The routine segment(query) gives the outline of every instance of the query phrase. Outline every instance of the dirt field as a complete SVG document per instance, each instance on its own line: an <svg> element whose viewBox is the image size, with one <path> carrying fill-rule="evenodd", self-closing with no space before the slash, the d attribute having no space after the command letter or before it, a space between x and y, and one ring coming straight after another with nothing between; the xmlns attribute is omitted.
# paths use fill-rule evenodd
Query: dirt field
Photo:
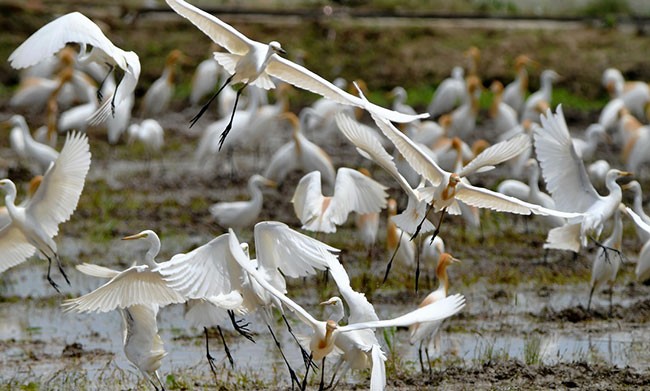
<svg viewBox="0 0 650 391"><path fill-rule="evenodd" d="M159 119L166 131L164 153L146 162L141 145L108 145L104 129L89 130L93 162L79 205L71 221L62 226L57 242L73 284L57 296L45 279L45 264L34 259L3 273L0 280L0 389L141 389L148 386L126 360L121 345L119 316L114 313L86 316L61 313L61 300L88 292L99 284L75 271L72 266L85 261L123 269L143 254L141 244L120 242L121 237L149 228L162 237L161 260L203 244L225 230L214 223L207 209L213 202L246 198L246 180L252 173L261 172L270 154L291 137L288 128L268 133L261 154L241 146L234 150L235 174L228 156L221 153L202 166L193 159L200 131L215 117L211 112L195 129L188 129L188 120L197 112L187 104L188 82L194 65L208 54L209 40L173 14L150 14L129 25L109 18L114 43L140 53L144 73L136 91L139 97L160 72L167 49L180 45L194 62L182 66L181 81L171 111ZM482 212L480 230L467 226L461 218L449 217L440 231L448 250L463 262L450 268L451 292L465 294L468 305L462 313L446 322L438 350L432 353L432 375L420 371L417 348L408 344L408 331L400 329L377 335L385 343L389 389L411 390L426 389L641 389L649 386L650 338L650 287L634 280L634 266L640 247L630 221L625 219L624 246L625 258L614 289L611 315L606 291L596 291L591 312L586 311L593 248L583 252L574 260L569 253L551 251L546 258L542 246L548 229L540 219ZM327 77L366 78L375 101L387 100L383 93L396 85L406 86L419 108L430 98L433 88L462 58L462 51L474 44L482 49L480 72L486 86L493 78L510 81L512 59L523 51L564 76L554 103L564 103L568 121L576 134L595 118L604 99L599 76L608 65L620 68L629 77L650 80L646 49L648 38L624 31L589 28L517 30L489 28L447 29L414 23L415 27L356 24L349 20L321 20L303 24L290 20L251 21L241 17L228 17L238 29L261 41L276 39L294 55L300 49L306 53L304 64ZM289 389L289 378L264 325L256 315L250 316L256 343L247 342L229 330L225 335L237 364L231 369L215 332L209 342L221 373L214 380L205 361L201 331L189 328L180 305L162 309L158 321L168 355L160 371L168 389ZM418 294L414 291L413 270L394 269L385 285L381 283L389 255L385 250L385 218L383 214L379 238L372 260L356 239L352 219L333 235L315 236L342 251L341 257L356 289L365 293L383 318L411 310L435 285L432 265L424 265ZM402 205L407 201L395 182L380 168L361 158L342 136L306 134L332 156L334 166L367 167ZM261 220L280 220L296 228L300 226L289 200L302 173L294 173L278 190L266 190ZM310 311L321 311L316 304L336 293L335 285L321 276L310 281L290 281L289 294ZM7 137L0 137L0 173L18 182L20 195L31 174L8 147ZM30 13L26 23L3 37L1 56L5 56L47 17ZM18 75L2 63L1 120L13 113L7 103ZM279 319L276 325L290 360L302 374L299 353ZM369 372L351 373L337 389L367 388ZM508 173L502 167L472 182L493 189ZM492 141L496 138L484 111L479 122L481 135ZM314 99L312 95L294 93L291 104L294 112ZM605 145L599 156L620 164L619 152ZM649 185L647 169L635 176L645 190ZM33 129L44 121L41 115L28 116ZM307 332L295 317L288 316L297 331ZM239 239L252 241L252 230L243 230ZM151 33L162 22L166 33ZM317 375L309 383L317 388Z"/></svg>

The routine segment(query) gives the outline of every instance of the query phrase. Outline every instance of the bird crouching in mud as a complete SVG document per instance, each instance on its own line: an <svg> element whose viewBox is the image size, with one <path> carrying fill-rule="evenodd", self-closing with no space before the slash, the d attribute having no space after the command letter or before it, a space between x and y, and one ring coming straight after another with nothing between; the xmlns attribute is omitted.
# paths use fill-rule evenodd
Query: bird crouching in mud
<svg viewBox="0 0 650 391"><path fill-rule="evenodd" d="M360 107L394 122L403 123L429 117L428 113L413 115L396 112L362 100L358 97L348 93L304 67L279 56L286 53L277 40L266 44L250 39L234 28L212 15L182 0L166 0L167 4L177 13L187 19L208 36L218 45L224 47L228 52L214 52L214 59L227 70L230 75L219 89L191 121L191 127L198 121L226 85L244 83L238 90L230 119L220 138L220 149L232 126L232 123L240 95L249 84L268 90L276 87L270 77L274 77L297 87L318 94L342 104Z"/></svg>

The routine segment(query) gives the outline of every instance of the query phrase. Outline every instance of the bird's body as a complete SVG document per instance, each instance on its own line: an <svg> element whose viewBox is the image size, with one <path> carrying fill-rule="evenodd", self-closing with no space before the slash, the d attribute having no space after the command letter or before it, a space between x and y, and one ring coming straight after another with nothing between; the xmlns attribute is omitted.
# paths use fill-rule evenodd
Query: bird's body
<svg viewBox="0 0 650 391"><path fill-rule="evenodd" d="M133 52L127 52L115 46L102 32L96 24L79 12L72 12L58 18L42 27L19 46L9 57L10 64L13 68L20 69L34 65L47 58L59 51L68 43L72 42L77 43L82 47L78 59L81 63L90 62L107 63L113 66L118 66L125 72L117 90L111 96L107 97L95 112L90 120L91 124L98 124L104 121L121 102L127 96L134 91L140 72L140 64L138 56ZM91 45L93 50L87 51L87 45Z"/></svg>
<svg viewBox="0 0 650 391"><path fill-rule="evenodd" d="M275 41L265 44L249 39L231 26L217 18L182 0L166 0L168 5L177 13L190 21L218 45L223 47L229 52L215 52L214 57L231 75L224 85L241 83L245 85L238 90L238 96L247 85L254 85L267 90L276 87L270 77L275 77L295 86L318 94L343 104L361 107L374 111L396 122L408 122L421 118L426 118L428 114L415 116L395 112L376 105L367 105L358 98L340 89L331 83L300 65L283 58L277 55L284 52L279 43ZM227 126L222 137L223 141L230 130Z"/></svg>
<svg viewBox="0 0 650 391"><path fill-rule="evenodd" d="M219 64L211 57L203 61L197 66L192 79L191 85L190 102L192 106L196 106L202 98L211 92L218 81L220 70Z"/></svg>
<svg viewBox="0 0 650 391"><path fill-rule="evenodd" d="M635 269L636 280L643 282L650 278L650 241L645 241L640 251ZM624 210L632 219L638 232L640 230L644 232L644 236L650 236L650 224L647 223L643 217L637 214L631 209L628 207Z"/></svg>
<svg viewBox="0 0 650 391"><path fill-rule="evenodd" d="M144 120L139 124L132 124L127 128L129 144L136 141L143 144L148 153L159 153L164 145L164 130L160 124L154 119L149 118Z"/></svg>
<svg viewBox="0 0 650 391"><path fill-rule="evenodd" d="M161 76L153 82L143 97L141 116L144 118L158 117L167 110L171 101L174 92L176 80L176 64L183 55L179 50L175 49L168 54L163 72Z"/></svg>
<svg viewBox="0 0 650 391"><path fill-rule="evenodd" d="M337 171L335 188L332 196L322 196L320 171L313 171L302 178L297 187L291 201L294 205L294 211L306 230L329 233L336 232L336 226L345 223L350 212L355 212L360 214L377 213L386 206L387 188L360 172L348 168L342 167Z"/></svg>
<svg viewBox="0 0 650 391"><path fill-rule="evenodd" d="M249 177L248 186L248 191L252 198L247 201L221 202L214 204L208 209L219 225L225 227L232 227L238 229L242 229L250 226L255 223L262 209L263 201L263 194L260 186L275 186L275 183L257 174Z"/></svg>
<svg viewBox="0 0 650 391"><path fill-rule="evenodd" d="M616 182L617 178L629 175L629 173L613 169L608 172L606 178L606 186L609 192L608 196L602 196L598 194L589 179L584 163L578 158L572 142L562 110L559 105L554 116L548 109L546 116L541 116L542 127L535 130L535 147L547 188L554 200L558 211L573 212L580 214L566 223L549 231L545 248L563 249L577 252L582 246L586 246L589 235L594 235L597 240L606 222L614 215L622 198L622 190Z"/></svg>
<svg viewBox="0 0 650 391"><path fill-rule="evenodd" d="M503 86L498 80L491 83L490 89L493 93L493 100L490 109L490 116L494 122L494 127L498 133L505 133L518 125L518 114L515 109L503 101Z"/></svg>
<svg viewBox="0 0 650 391"><path fill-rule="evenodd" d="M524 106L529 83L528 72L526 65L532 62L530 58L524 55L520 55L515 60L515 68L516 78L504 88L502 96L502 102L513 108L518 115L521 113Z"/></svg>
<svg viewBox="0 0 650 391"><path fill-rule="evenodd" d="M464 71L462 67L457 66L452 69L451 76L448 78L443 80L437 88L427 109L427 110L433 119L443 114L450 112L465 100L466 92L466 87L464 77Z"/></svg>
<svg viewBox="0 0 650 391"><path fill-rule="evenodd" d="M0 249L4 256L0 264L0 272L23 262L37 251L42 258L48 259L50 266L52 260L56 260L60 270L63 271L59 261L56 243L52 239L58 232L58 225L68 220L74 211L84 186L85 178L90 166L90 153L87 137L77 133L72 133L66 138L66 142L57 159L44 174L41 185L27 205L19 206L15 205L16 193L16 187L9 179L0 180L0 188L5 191L5 204L12 222L0 230ZM50 279L48 266L48 280L56 289L56 284Z"/></svg>
<svg viewBox="0 0 650 391"><path fill-rule="evenodd" d="M645 212L643 206L643 197L641 185L638 181L634 180L621 187L624 189L632 191L634 196L632 209L637 216L647 224L650 224L650 217ZM642 227L636 225L636 232L639 239L642 243L647 243L650 239L650 233L646 232Z"/></svg>
<svg viewBox="0 0 650 391"><path fill-rule="evenodd" d="M59 154L58 152L48 145L37 142L33 139L26 121L24 117L20 115L15 115L11 117L10 122L14 129L19 129L19 132L12 139L12 145L17 144L17 148L21 148L18 145L22 144L22 152L24 155L25 159L33 161L38 164L39 170L36 174L43 174L49 168L50 164L58 158ZM17 151L19 155L22 153Z"/></svg>
<svg viewBox="0 0 650 391"><path fill-rule="evenodd" d="M522 121L525 120L529 120L535 122L539 122L539 105L542 101L550 105L551 101L553 84L560 76L553 70L544 70L541 75L540 89L532 94L526 99L521 116Z"/></svg>

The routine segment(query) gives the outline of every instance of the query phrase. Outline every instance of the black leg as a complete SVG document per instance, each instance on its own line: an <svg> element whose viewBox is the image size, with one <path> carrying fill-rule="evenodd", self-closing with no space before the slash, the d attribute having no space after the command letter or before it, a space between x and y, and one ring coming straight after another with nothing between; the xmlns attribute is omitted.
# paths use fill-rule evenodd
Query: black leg
<svg viewBox="0 0 650 391"><path fill-rule="evenodd" d="M415 231L411 237L410 240L414 240L414 239L419 233L425 220L426 220L428 215L433 208L434 204L433 202L427 206L427 209L424 216L418 225Z"/></svg>
<svg viewBox="0 0 650 391"><path fill-rule="evenodd" d="M392 255L387 265L384 278L382 282L382 284L386 282L387 279L392 266L392 263L398 251L401 244L402 235L404 234L404 231L402 231L395 250Z"/></svg>
<svg viewBox="0 0 650 391"><path fill-rule="evenodd" d="M610 285L609 296L609 314L610 318L612 316L613 298L613 284Z"/></svg>
<svg viewBox="0 0 650 391"><path fill-rule="evenodd" d="M194 116L191 120L190 124L190 128L194 126L195 124L207 110L210 105L213 101L220 93L225 87L227 85L231 82L235 74L234 74L229 77L219 89L208 101L201 109L198 114Z"/></svg>
<svg viewBox="0 0 650 391"><path fill-rule="evenodd" d="M417 294L419 286L420 266L420 247L421 241L420 239L417 247L416 245L416 255L415 253L416 259L416 264L415 283L415 291Z"/></svg>
<svg viewBox="0 0 650 391"><path fill-rule="evenodd" d="M595 289L595 285L591 288L588 302L587 311L590 311L590 307L592 299L593 294Z"/></svg>
<svg viewBox="0 0 650 391"><path fill-rule="evenodd" d="M429 377L431 377L432 373L431 361L428 350L428 346L425 346L425 352L427 360L428 366L428 371Z"/></svg>
<svg viewBox="0 0 650 391"><path fill-rule="evenodd" d="M224 349L228 360L233 368L234 368L234 361L230 351L225 340L225 338L223 334L222 329L217 324L217 329L221 339L224 346ZM206 331L206 349L207 347L207 329Z"/></svg>
<svg viewBox="0 0 650 391"><path fill-rule="evenodd" d="M220 151L222 147L225 140L231 129L239 98L240 98L241 94L248 84L245 84L237 91L235 101L229 122L228 124L222 133L220 137L219 144L219 149Z"/></svg>
<svg viewBox="0 0 650 391"><path fill-rule="evenodd" d="M421 372L424 373L424 368L422 356L422 341L420 341L418 349L418 352L419 360L421 368Z"/></svg>
<svg viewBox="0 0 650 391"><path fill-rule="evenodd" d="M60 291L57 284L52 280L51 275L51 269L52 259L43 253L46 257L48 261L47 279L51 286L59 293L60 293Z"/></svg>
<svg viewBox="0 0 650 391"><path fill-rule="evenodd" d="M117 81L116 86L114 91L113 96L111 100L111 107L112 115L114 118L115 112L115 101L117 93L118 88L120 85L124 77L121 78L121 79Z"/></svg>
<svg viewBox="0 0 650 391"><path fill-rule="evenodd" d="M101 102L103 99L103 95L101 91L106 81L113 71L115 66L111 64L107 63L105 63L109 68L109 69L106 75L102 80L97 88L97 92L96 93L98 101Z"/></svg>
<svg viewBox="0 0 650 391"><path fill-rule="evenodd" d="M282 350L280 342L279 342L274 333L270 325L267 325L267 326L282 357L289 371L292 382L292 390L294 386L294 383L298 385L299 388L301 384L301 383L297 376L295 372L292 368L285 355Z"/></svg>
<svg viewBox="0 0 650 391"><path fill-rule="evenodd" d="M250 331L248 327L250 323L249 322L243 323L244 321L243 319L237 320L235 318L234 311L228 310L227 312L229 316L233 326L237 332L253 343L255 342Z"/></svg>
<svg viewBox="0 0 650 391"><path fill-rule="evenodd" d="M441 214L439 220L439 221L432 235L430 243L432 244L435 238L438 236L442 222L446 212L446 208L444 208L441 210Z"/></svg>
<svg viewBox="0 0 650 391"><path fill-rule="evenodd" d="M301 387L301 391L303 391L306 389L308 376L310 366L307 366L303 380ZM313 361L312 360L313 355L311 353L309 356L309 362Z"/></svg>
<svg viewBox="0 0 650 391"><path fill-rule="evenodd" d="M302 346L293 332L291 327L285 315L283 314L282 313L282 318L283 318L289 332L292 336L300 348L303 359L305 366L307 369L311 366L315 368L316 367L311 358L312 357Z"/></svg>
<svg viewBox="0 0 650 391"><path fill-rule="evenodd" d="M71 286L70 281L65 271L58 255L58 254L55 253L55 257L57 264L58 269L63 276L68 285Z"/></svg>
<svg viewBox="0 0 650 391"><path fill-rule="evenodd" d="M324 367L326 357L323 357L321 367L321 378L319 387L319 391L323 391L324 389L324 371L325 365Z"/></svg>

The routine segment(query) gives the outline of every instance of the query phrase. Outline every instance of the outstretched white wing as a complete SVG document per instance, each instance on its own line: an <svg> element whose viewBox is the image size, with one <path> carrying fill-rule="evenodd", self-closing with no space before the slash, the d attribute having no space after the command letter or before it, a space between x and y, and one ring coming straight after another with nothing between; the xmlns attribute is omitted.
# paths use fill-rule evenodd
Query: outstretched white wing
<svg viewBox="0 0 650 391"><path fill-rule="evenodd" d="M34 65L53 55L63 48L66 44L71 42L90 45L104 51L107 55L112 57L115 53L115 47L96 24L79 12L73 12L62 16L43 26L22 43L9 57L9 64L16 69L20 69Z"/></svg>
<svg viewBox="0 0 650 391"><path fill-rule="evenodd" d="M467 164L462 169L458 174L462 177L475 172L482 172L494 168L494 166L510 159L522 153L527 148L531 146L530 137L525 134L520 134L508 140L500 142L487 148Z"/></svg>
<svg viewBox="0 0 650 391"><path fill-rule="evenodd" d="M251 46L257 42L251 40L239 32L231 26L225 23L216 17L182 0L166 0L167 4L177 13L187 19L209 37L217 44L223 47L232 53L240 55L246 54L249 50Z"/></svg>
<svg viewBox="0 0 650 391"><path fill-rule="evenodd" d="M323 205L324 197L321 188L321 173L318 171L313 171L302 177L297 186L291 201L293 204L296 215L303 225L309 225L315 219L319 219L323 211Z"/></svg>
<svg viewBox="0 0 650 391"><path fill-rule="evenodd" d="M547 187L553 198L558 209L564 211L573 211L584 212L601 198L591 183L583 162L576 154L562 110L562 106L558 105L555 115L548 109L546 115L540 116L542 127L535 128L534 135L536 152Z"/></svg>
<svg viewBox="0 0 650 391"><path fill-rule="evenodd" d="M159 272L170 287L189 299L203 299L228 294L240 288L242 283L242 271L230 253L227 233L213 239L209 242L185 254L176 254L168 261L159 263L154 271Z"/></svg>
<svg viewBox="0 0 650 391"><path fill-rule="evenodd" d="M343 224L347 219L350 212L355 212L361 214L374 213L379 212L386 207L388 194L386 192L387 188L379 183L360 172L346 167L340 167L337 172L334 194L329 209L332 216L332 221L338 225Z"/></svg>
<svg viewBox="0 0 650 391"><path fill-rule="evenodd" d="M23 262L28 258L33 255L36 250L36 248L30 244L28 240L20 229L18 229L15 224L11 223L0 229L0 273Z"/></svg>
<svg viewBox="0 0 650 391"><path fill-rule="evenodd" d="M79 271L87 275L99 278L105 278L110 279L115 277L122 272L112 269L98 265L86 263L83 263L75 266L75 268Z"/></svg>
<svg viewBox="0 0 650 391"><path fill-rule="evenodd" d="M254 229L255 247L258 266L261 272L266 274L268 280L279 290L285 290L284 276L296 278L315 274L317 270L325 270L332 262L338 262L337 254L339 250L308 236L293 230L284 223L269 221L257 223Z"/></svg>
<svg viewBox="0 0 650 391"><path fill-rule="evenodd" d="M57 159L49 168L45 174L39 188L26 205L26 213L38 222L48 236L53 237L58 233L58 225L68 220L76 208L79 199L84 186L86 176L90 167L91 157L87 135L75 132L71 132L67 134L65 143Z"/></svg>
<svg viewBox="0 0 650 391"><path fill-rule="evenodd" d="M107 312L119 308L124 308L136 305L149 305L153 304L161 306L186 301L180 294L168 286L159 273L151 271L145 264L140 266L133 266L118 274L109 281L92 292L77 298L64 301L62 305L66 311L87 312Z"/></svg>
<svg viewBox="0 0 650 391"><path fill-rule="evenodd" d="M630 216L637 227L638 228L650 235L650 226L647 222L643 220L643 218L634 212L631 208L627 207L625 209L626 213Z"/></svg>
<svg viewBox="0 0 650 391"><path fill-rule="evenodd" d="M341 332L371 328L401 327L408 326L415 323L427 322L437 320L445 319L459 312L465 305L465 297L459 293L440 300L393 319L357 323L339 327L337 330Z"/></svg>
<svg viewBox="0 0 650 391"><path fill-rule="evenodd" d="M364 294L353 290L350 284L349 276L343 266L337 258L329 264L329 271L334 279L339 291L345 300L349 308L348 323L353 323L373 321L379 320L372 304L367 299Z"/></svg>

